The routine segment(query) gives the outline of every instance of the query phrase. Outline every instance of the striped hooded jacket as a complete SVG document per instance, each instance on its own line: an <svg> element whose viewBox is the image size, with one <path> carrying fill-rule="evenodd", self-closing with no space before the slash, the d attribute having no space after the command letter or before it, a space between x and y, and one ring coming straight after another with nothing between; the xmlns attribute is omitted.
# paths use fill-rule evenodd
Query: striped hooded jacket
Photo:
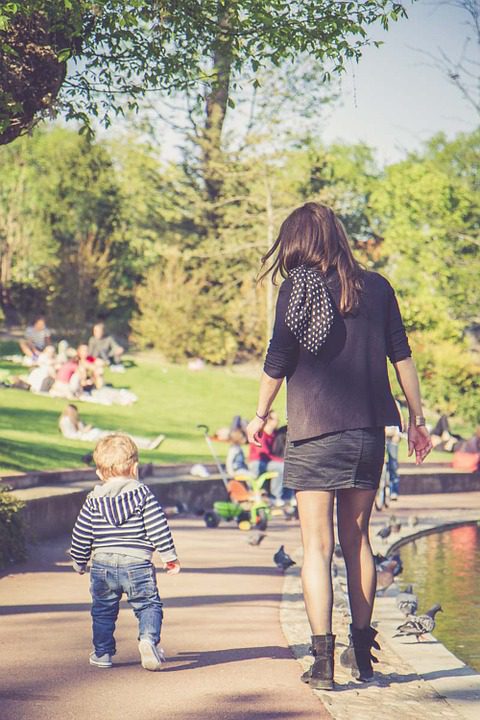
<svg viewBox="0 0 480 720"><path fill-rule="evenodd" d="M119 553L142 559L151 559L154 550L157 549L163 562L169 562L177 559L175 547L166 517L160 505L151 492L144 484L130 478L113 478L101 485L97 485L87 497L78 516L73 530L70 554L75 563L79 566L84 567L92 555L98 552Z"/></svg>

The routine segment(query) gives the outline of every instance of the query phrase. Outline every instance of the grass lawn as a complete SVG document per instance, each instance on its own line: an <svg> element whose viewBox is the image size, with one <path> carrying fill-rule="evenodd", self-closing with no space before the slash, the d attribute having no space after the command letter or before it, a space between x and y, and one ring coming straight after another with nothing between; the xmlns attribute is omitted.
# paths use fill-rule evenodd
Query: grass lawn
<svg viewBox="0 0 480 720"><path fill-rule="evenodd" d="M77 403L83 421L104 429L121 430L137 435L152 438L162 432L168 437L157 450L141 452L141 462L205 462L211 459L202 434L196 427L198 423L206 423L213 430L229 425L235 413L249 418L255 411L258 383L254 372L247 376L242 370L209 368L196 372L189 371L185 366L168 365L158 360L154 355L145 354L131 359L137 364L122 375L107 373L106 381L117 387L125 387L133 391L140 399L132 406L103 406L86 403ZM0 389L0 473L82 467L81 456L93 448L94 444L64 439L57 429L58 418L67 401L36 395L22 390ZM24 374L26 369L5 361L0 356L0 368ZM219 454L225 454L227 447L225 443L217 443ZM4 346L0 348L3 353L15 352L14 348ZM276 404L281 412L285 402L282 397Z"/></svg>
<svg viewBox="0 0 480 720"><path fill-rule="evenodd" d="M104 429L121 430L137 435L152 438L162 432L168 437L156 451L141 451L141 461L161 463L184 462L207 462L212 460L202 434L196 427L199 423L208 424L212 431L229 424L235 414L248 418L255 412L259 372L246 373L243 368L208 368L194 373L185 367L166 364L152 354L145 353L133 359L136 365L123 374L107 374L107 381L116 387L125 387L135 392L139 399L133 406L103 406L86 403L77 403L83 421ZM39 396L22 390L0 389L0 474L37 470L82 467L81 456L93 449L93 444L63 439L57 428L59 415L66 404L65 400ZM25 374L25 369L4 360L0 357L0 369ZM0 355L18 352L15 343L0 343ZM285 399L282 391L275 405L280 414L284 414ZM433 453L430 460L445 461L451 457L441 453ZM406 442L401 442L399 459L406 460ZM218 452L223 457L227 449L226 443L217 443Z"/></svg>

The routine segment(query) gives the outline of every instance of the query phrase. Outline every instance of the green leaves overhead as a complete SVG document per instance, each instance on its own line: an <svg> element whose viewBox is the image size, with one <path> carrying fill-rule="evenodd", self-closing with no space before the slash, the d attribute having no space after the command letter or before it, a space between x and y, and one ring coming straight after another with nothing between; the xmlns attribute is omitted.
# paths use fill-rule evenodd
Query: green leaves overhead
<svg viewBox="0 0 480 720"><path fill-rule="evenodd" d="M21 0L4 4L0 10L0 66L8 80L3 89L4 96L0 101L0 141L9 142L31 125L38 113L51 108L61 108L67 116L88 125L92 117L98 117L107 126L113 115L121 115L128 109L136 109L140 98L151 92L171 92L193 87L198 93L200 84L214 85L219 69L215 59L219 54L228 55L234 86L246 81L255 83L262 68L294 61L299 55L307 54L325 62L325 79L333 71L339 72L348 58L358 59L364 46L369 43L367 29L376 22L387 28L389 21L406 15L403 5L389 0L367 0L352 3L327 0L304 0L300 3L284 0L132 0ZM41 74L48 76L37 96L32 98L31 93Z"/></svg>

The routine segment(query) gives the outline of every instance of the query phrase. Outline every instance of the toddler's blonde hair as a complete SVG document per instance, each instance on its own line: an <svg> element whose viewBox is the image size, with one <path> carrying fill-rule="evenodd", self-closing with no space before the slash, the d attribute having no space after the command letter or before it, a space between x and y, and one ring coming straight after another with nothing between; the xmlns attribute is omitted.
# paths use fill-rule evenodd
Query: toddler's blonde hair
<svg viewBox="0 0 480 720"><path fill-rule="evenodd" d="M130 437L123 433L113 433L101 439L100 439L95 448L93 455L93 459L104 481L116 476L133 476L133 470L134 466L138 461L138 450L136 445Z"/></svg>

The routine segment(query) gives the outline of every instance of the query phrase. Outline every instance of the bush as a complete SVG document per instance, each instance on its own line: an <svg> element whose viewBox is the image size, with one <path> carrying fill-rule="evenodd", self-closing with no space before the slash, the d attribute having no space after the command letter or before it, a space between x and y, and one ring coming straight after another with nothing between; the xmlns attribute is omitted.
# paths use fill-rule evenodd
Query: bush
<svg viewBox="0 0 480 720"><path fill-rule="evenodd" d="M432 334L426 333L413 333L410 337L414 356L421 380L422 391L426 405L440 414L454 415L473 426L480 423L480 409L479 405L480 383L480 368L473 353L469 352L467 347L461 344L455 344L447 340L439 339Z"/></svg>
<svg viewBox="0 0 480 720"><path fill-rule="evenodd" d="M181 362L188 358L198 356L215 366L231 363L243 356L258 355L264 350L265 341L262 336L264 309L261 305L261 297L253 282L236 283L234 298L226 301L222 296L223 288L221 283L213 284L199 271L193 274L186 271L180 254L173 251L164 260L162 266L151 268L143 284L137 289L136 302L139 310L132 322L132 339L139 347L152 347L158 350L170 361Z"/></svg>
<svg viewBox="0 0 480 720"><path fill-rule="evenodd" d="M0 488L0 568L5 568L8 564L26 559L26 551L25 538L23 524L19 511L24 507L24 503L11 496L7 488Z"/></svg>

